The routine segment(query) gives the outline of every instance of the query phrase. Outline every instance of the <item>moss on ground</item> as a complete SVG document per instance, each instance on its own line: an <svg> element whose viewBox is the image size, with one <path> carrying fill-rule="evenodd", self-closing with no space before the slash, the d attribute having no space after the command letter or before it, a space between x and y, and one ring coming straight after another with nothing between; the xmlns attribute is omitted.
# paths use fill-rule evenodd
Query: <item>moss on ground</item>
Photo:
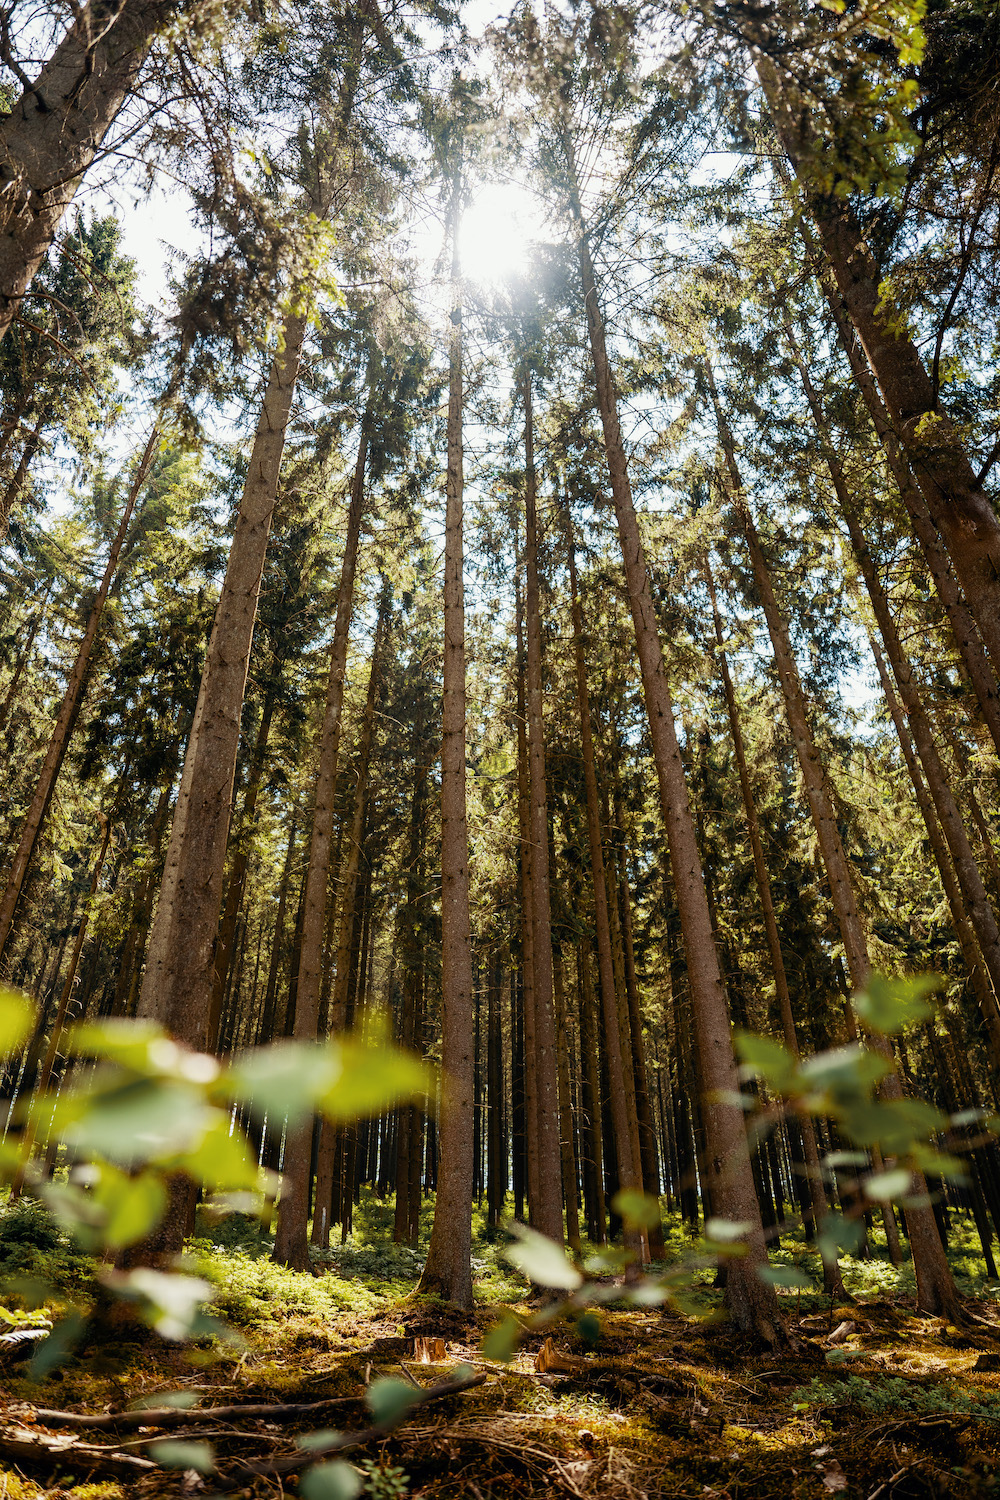
<svg viewBox="0 0 1000 1500"><path fill-rule="evenodd" d="M368 1495L442 1500L566 1496L635 1500L819 1500L832 1494L886 1500L980 1500L1000 1496L1000 1324L966 1224L955 1222L954 1249L965 1291L976 1293L981 1326L961 1331L915 1314L905 1266L898 1272L883 1259L845 1263L845 1279L858 1301L833 1308L816 1292L781 1294L801 1348L786 1361L749 1349L715 1316L719 1293L701 1284L682 1311L614 1306L602 1311L600 1340L583 1339L569 1319L532 1332L509 1365L483 1360L480 1343L505 1303L525 1318L538 1306L478 1225L476 1248L477 1311L471 1318L413 1293L423 1256L387 1244L389 1207L368 1200L348 1243L316 1258L315 1274L299 1275L271 1265L268 1240L250 1220L200 1226L190 1254L216 1289L217 1308L241 1335L239 1345L210 1340L187 1350L138 1334L129 1339L101 1334L43 1383L32 1385L20 1371L0 1372L9 1421L24 1421L39 1405L104 1412L180 1390L206 1404L360 1397L368 1380L409 1372L427 1383L464 1360L488 1372L485 1385L416 1413L396 1434L357 1458ZM9 1463L0 1480L0 1500L143 1500L212 1492L191 1474L153 1475L136 1484L91 1473L39 1472ZM55 1290L44 1311L89 1299L94 1266L50 1236L32 1248L29 1224L14 1239L19 1272L48 1277ZM546 1334L579 1363L566 1374L538 1375L533 1358ZM295 1431L250 1422L253 1451L265 1455L287 1446ZM446 1340L446 1364L421 1368L412 1361L413 1339L422 1335ZM811 1250L792 1239L776 1257L809 1270ZM222 1432L212 1438L219 1454L249 1452L244 1440ZM836 1349L827 1346L828 1333L845 1318L855 1329ZM669 1249L678 1255L690 1246L683 1229L672 1225ZM12 1317L31 1320L24 1295L6 1299ZM364 1425L361 1404L336 1421ZM248 1494L278 1496L279 1490L260 1481Z"/></svg>

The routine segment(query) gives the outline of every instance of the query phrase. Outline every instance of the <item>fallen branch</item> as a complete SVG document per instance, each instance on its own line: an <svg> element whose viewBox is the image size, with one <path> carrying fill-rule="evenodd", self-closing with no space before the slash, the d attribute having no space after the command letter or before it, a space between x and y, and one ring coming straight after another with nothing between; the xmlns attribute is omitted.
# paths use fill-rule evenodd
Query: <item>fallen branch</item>
<svg viewBox="0 0 1000 1500"><path fill-rule="evenodd" d="M23 1428L14 1433L0 1433L0 1454L17 1462L43 1466L50 1469L76 1472L97 1469L132 1478L160 1469L160 1465L149 1459L103 1447L81 1443L72 1438L55 1438L43 1433L35 1433Z"/></svg>
<svg viewBox="0 0 1000 1500"><path fill-rule="evenodd" d="M128 1430L146 1427L171 1428L200 1424L257 1419L276 1421L288 1421L312 1416L331 1408L361 1404L363 1396L339 1397L311 1403L235 1405L203 1408L166 1407L132 1410L124 1412L93 1414L38 1408L34 1410L35 1421L46 1427L103 1430Z"/></svg>
<svg viewBox="0 0 1000 1500"><path fill-rule="evenodd" d="M305 1449L297 1449L285 1457L268 1463L243 1463L223 1476L223 1489L242 1488L256 1478L277 1476L307 1467L325 1457L369 1444L389 1434L402 1424L411 1412L429 1403L482 1385L489 1378L487 1374L478 1374L439 1383L422 1390L402 1412L372 1426L355 1432L337 1434L324 1443Z"/></svg>

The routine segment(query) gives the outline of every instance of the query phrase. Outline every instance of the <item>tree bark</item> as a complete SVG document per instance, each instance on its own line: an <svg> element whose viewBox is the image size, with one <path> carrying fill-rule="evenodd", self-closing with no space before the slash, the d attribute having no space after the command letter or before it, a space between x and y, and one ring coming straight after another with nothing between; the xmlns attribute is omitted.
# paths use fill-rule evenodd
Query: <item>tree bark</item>
<svg viewBox="0 0 1000 1500"><path fill-rule="evenodd" d="M848 201L818 188L809 162L819 148L806 108L795 87L770 59L757 52L757 69L778 138L805 192L807 203L848 313L878 383L893 427L904 449L911 470L946 545L996 674L1000 671L1000 524L963 447L958 429L943 409L917 349L895 309L882 303L878 270Z"/></svg>
<svg viewBox="0 0 1000 1500"><path fill-rule="evenodd" d="M368 688L358 748L358 771L352 827L342 885L339 944L331 1010L331 1031L342 1033L349 1021L348 987L351 970L350 956L355 922L370 769L374 739L375 709L385 637L388 628L390 597L388 586L383 586L375 634ZM314 1125L312 1117L286 1135L281 1194L279 1199L273 1261L300 1270L309 1268L308 1231L310 1166ZM318 1029L318 988L322 958L320 954L315 993L304 1010L300 973L292 1033L298 1041L315 1041ZM321 1153L330 1148L331 1136L328 1127L321 1131ZM324 863L324 895L328 869L328 851ZM333 785L329 789L332 821Z"/></svg>
<svg viewBox="0 0 1000 1500"><path fill-rule="evenodd" d="M948 557L924 499L917 488L862 349L841 304L839 293L828 267L822 267L820 280L855 381L860 391L911 524L959 654L959 660L975 695L982 718L1000 756L1000 693L978 629L951 568Z"/></svg>
<svg viewBox="0 0 1000 1500"><path fill-rule="evenodd" d="M736 460L734 442L720 405L711 369L705 366L728 472L736 517L747 543L755 580L768 626L787 713L845 951L851 982L856 990L865 988L871 968L866 938L836 820L831 790L805 711L805 699L785 623L774 594L766 559L747 502ZM907 1225L917 1283L918 1305L928 1313L941 1312L963 1321L960 1301L930 1207L913 1207L907 1210ZM880 1086L886 1099L902 1098L902 1085L894 1067ZM891 1060L893 1051L884 1037L873 1036L873 1045ZM914 1174L914 1196L926 1195L926 1187L920 1174ZM888 1221L892 1211L887 1203L883 1210Z"/></svg>
<svg viewBox="0 0 1000 1500"><path fill-rule="evenodd" d="M419 1288L468 1309L472 1306L471 1227L473 1115L472 988L469 857L466 802L466 674L463 563L463 414L462 315L458 237L464 171L459 164L453 174L449 212L453 287L450 342L445 535L442 771L441 802L442 816L442 1066L445 1079L438 1139L437 1193L430 1244Z"/></svg>
<svg viewBox="0 0 1000 1500"><path fill-rule="evenodd" d="M663 818L666 830L688 964L708 1143L708 1181L717 1213L744 1226L742 1238L748 1253L729 1262L725 1302L738 1328L772 1346L788 1342L774 1289L756 1273L767 1261L759 1207L753 1189L745 1126L741 1109L731 1102L738 1083L726 998L711 926L701 863L678 743L647 565L634 507L596 283L568 128L562 129L561 140L567 174L610 485L617 520L649 723Z"/></svg>
<svg viewBox="0 0 1000 1500"><path fill-rule="evenodd" d="M744 738L724 641L713 576L706 556L704 566L714 623L715 650L725 695L755 873L775 987L775 992L785 1046L794 1057L799 1057L798 1038L782 951L770 879L761 838L759 818L750 778ZM801 1131L806 1184L814 1232L818 1229L827 1211L814 1123L810 1116L803 1116L798 1123ZM833 1297L842 1297L846 1294L836 1257L823 1256L824 1290Z"/></svg>
<svg viewBox="0 0 1000 1500"><path fill-rule="evenodd" d="M567 496L564 514L568 564L580 741L584 775L590 863L594 904L599 980L611 1117L620 1187L641 1191L640 1165L633 1151L631 1122L628 1111L625 1072L626 1063L619 1020L607 881L603 847L600 805L585 654L583 613L579 599L572 520ZM642 1237L633 1231L626 1231L626 1247L638 1256L642 1254ZM593 1097L599 1114L600 1092L595 1079ZM598 1171L604 1164L598 1159Z"/></svg>
<svg viewBox="0 0 1000 1500"><path fill-rule="evenodd" d="M0 905L0 953L2 957L10 935L16 910L81 703L84 685L103 612L139 494L150 470L159 445L159 428L154 426L132 480L119 526L111 547L108 558L64 692L60 708L14 857Z"/></svg>
<svg viewBox="0 0 1000 1500"><path fill-rule="evenodd" d="M83 176L137 80L153 38L183 6L175 0L125 0L117 7L108 0L93 0L78 7L76 19L34 81L25 83L24 91L0 126L0 338L5 332L51 243Z"/></svg>
<svg viewBox="0 0 1000 1500"><path fill-rule="evenodd" d="M537 1177L531 1185L532 1224L542 1233L561 1244L564 1236L560 1155L560 1109L554 1004L548 821L543 710L540 597L537 558L538 551L531 371L526 365L521 383L525 418L525 456L526 568L525 617L527 657L526 691L529 773L529 826L528 861L532 939L537 1151Z"/></svg>
<svg viewBox="0 0 1000 1500"><path fill-rule="evenodd" d="M207 1043L215 953L242 707L258 600L271 522L277 498L283 450L307 324L305 314L286 317L282 346L273 358L203 672L195 715L187 748L137 1014L157 1020L185 1044L200 1049Z"/></svg>

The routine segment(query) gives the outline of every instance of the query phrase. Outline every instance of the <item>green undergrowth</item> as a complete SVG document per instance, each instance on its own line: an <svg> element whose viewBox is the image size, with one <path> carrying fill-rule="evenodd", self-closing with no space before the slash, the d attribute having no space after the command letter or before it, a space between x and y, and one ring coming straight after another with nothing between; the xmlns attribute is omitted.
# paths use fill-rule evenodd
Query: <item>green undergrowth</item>
<svg viewBox="0 0 1000 1500"><path fill-rule="evenodd" d="M329 1320L341 1312L373 1313L412 1295L419 1281L430 1236L434 1200L425 1200L416 1247L392 1243L393 1203L365 1188L356 1207L352 1232L342 1244L336 1234L327 1250L312 1249L313 1276L304 1276L272 1264L273 1232L251 1217L235 1214L220 1220L199 1212L196 1235L189 1245L188 1264L214 1286L215 1312L239 1330L268 1327L287 1317ZM0 1302L12 1319L31 1321L41 1300L44 1312L65 1303L86 1304L93 1291L98 1267L38 1204L26 1200L0 1212L0 1276L6 1291ZM482 1210L473 1211L473 1270L477 1302L485 1308L521 1303L529 1296L529 1285L503 1258L508 1235L488 1228ZM869 1233L869 1258L845 1256L841 1263L846 1290L860 1301L910 1299L916 1291L908 1252L898 1270L889 1261L880 1224ZM688 1315L711 1316L721 1302L713 1267L697 1259L697 1240L677 1215L664 1216L665 1258L649 1268L651 1276L685 1261L693 1267L679 1302ZM812 1287L779 1288L779 1298L791 1317L825 1308L820 1259L797 1228L769 1249L772 1265L801 1272ZM951 1214L949 1257L961 1293L978 1298L997 1296L1000 1288L988 1278L973 1220L968 1215ZM581 1255L585 1261L599 1249L584 1242Z"/></svg>
<svg viewBox="0 0 1000 1500"><path fill-rule="evenodd" d="M871 1415L910 1413L928 1416L954 1414L1000 1425L1000 1393L986 1393L960 1388L945 1381L927 1385L901 1377L851 1375L832 1381L816 1378L792 1394L795 1408L832 1407L852 1405Z"/></svg>

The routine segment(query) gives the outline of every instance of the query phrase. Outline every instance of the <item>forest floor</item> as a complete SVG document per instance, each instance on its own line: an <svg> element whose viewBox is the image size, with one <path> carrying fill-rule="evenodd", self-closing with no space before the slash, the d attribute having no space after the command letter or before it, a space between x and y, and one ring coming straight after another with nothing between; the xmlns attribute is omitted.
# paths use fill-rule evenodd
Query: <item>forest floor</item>
<svg viewBox="0 0 1000 1500"><path fill-rule="evenodd" d="M507 1364L485 1358L480 1345L505 1306L525 1316L538 1309L524 1282L480 1235L475 1246L478 1308L471 1317L413 1294L421 1256L387 1243L386 1208L369 1199L353 1239L324 1256L311 1276L272 1267L264 1240L244 1225L220 1227L192 1247L197 1270L217 1286L217 1310L235 1332L235 1342L211 1338L185 1349L143 1332L92 1335L45 1381L29 1382L21 1365L0 1365L0 1500L154 1500L160 1496L212 1496L221 1486L188 1467L122 1477L79 1446L142 1455L155 1433L64 1432L39 1411L120 1412L182 1390L201 1407L356 1398L332 1424L344 1430L369 1424L362 1400L367 1384L383 1374L429 1384L465 1363L486 1376L483 1385L424 1407L388 1438L348 1456L365 1474L365 1494L386 1500L405 1495L433 1500L552 1496L705 1500L764 1500L842 1495L848 1500L1000 1496L1000 1320L965 1224L954 1220L954 1268L982 1323L969 1331L914 1314L911 1277L878 1258L844 1264L855 1301L832 1306L814 1293L781 1293L799 1349L781 1359L751 1350L712 1314L719 1296L711 1287L694 1287L684 1310L613 1305L601 1311L600 1338L585 1341L569 1320L529 1334ZM93 1294L94 1263L38 1231L38 1215L17 1211L0 1220L0 1277L23 1288L0 1299L10 1322L30 1324L22 1278L43 1277L58 1290L46 1307L51 1316ZM309 1421L226 1421L167 1434L172 1441L211 1441L223 1475L227 1462L290 1452L296 1435L332 1423ZM11 1454L10 1439L32 1435L74 1445L38 1461ZM258 1480L240 1490L244 1496L276 1496L295 1490L295 1475ZM422 1365L414 1355L414 1339L443 1339L444 1360ZM535 1357L548 1335L566 1370L538 1371ZM783 1260L809 1268L809 1251L792 1242Z"/></svg>

